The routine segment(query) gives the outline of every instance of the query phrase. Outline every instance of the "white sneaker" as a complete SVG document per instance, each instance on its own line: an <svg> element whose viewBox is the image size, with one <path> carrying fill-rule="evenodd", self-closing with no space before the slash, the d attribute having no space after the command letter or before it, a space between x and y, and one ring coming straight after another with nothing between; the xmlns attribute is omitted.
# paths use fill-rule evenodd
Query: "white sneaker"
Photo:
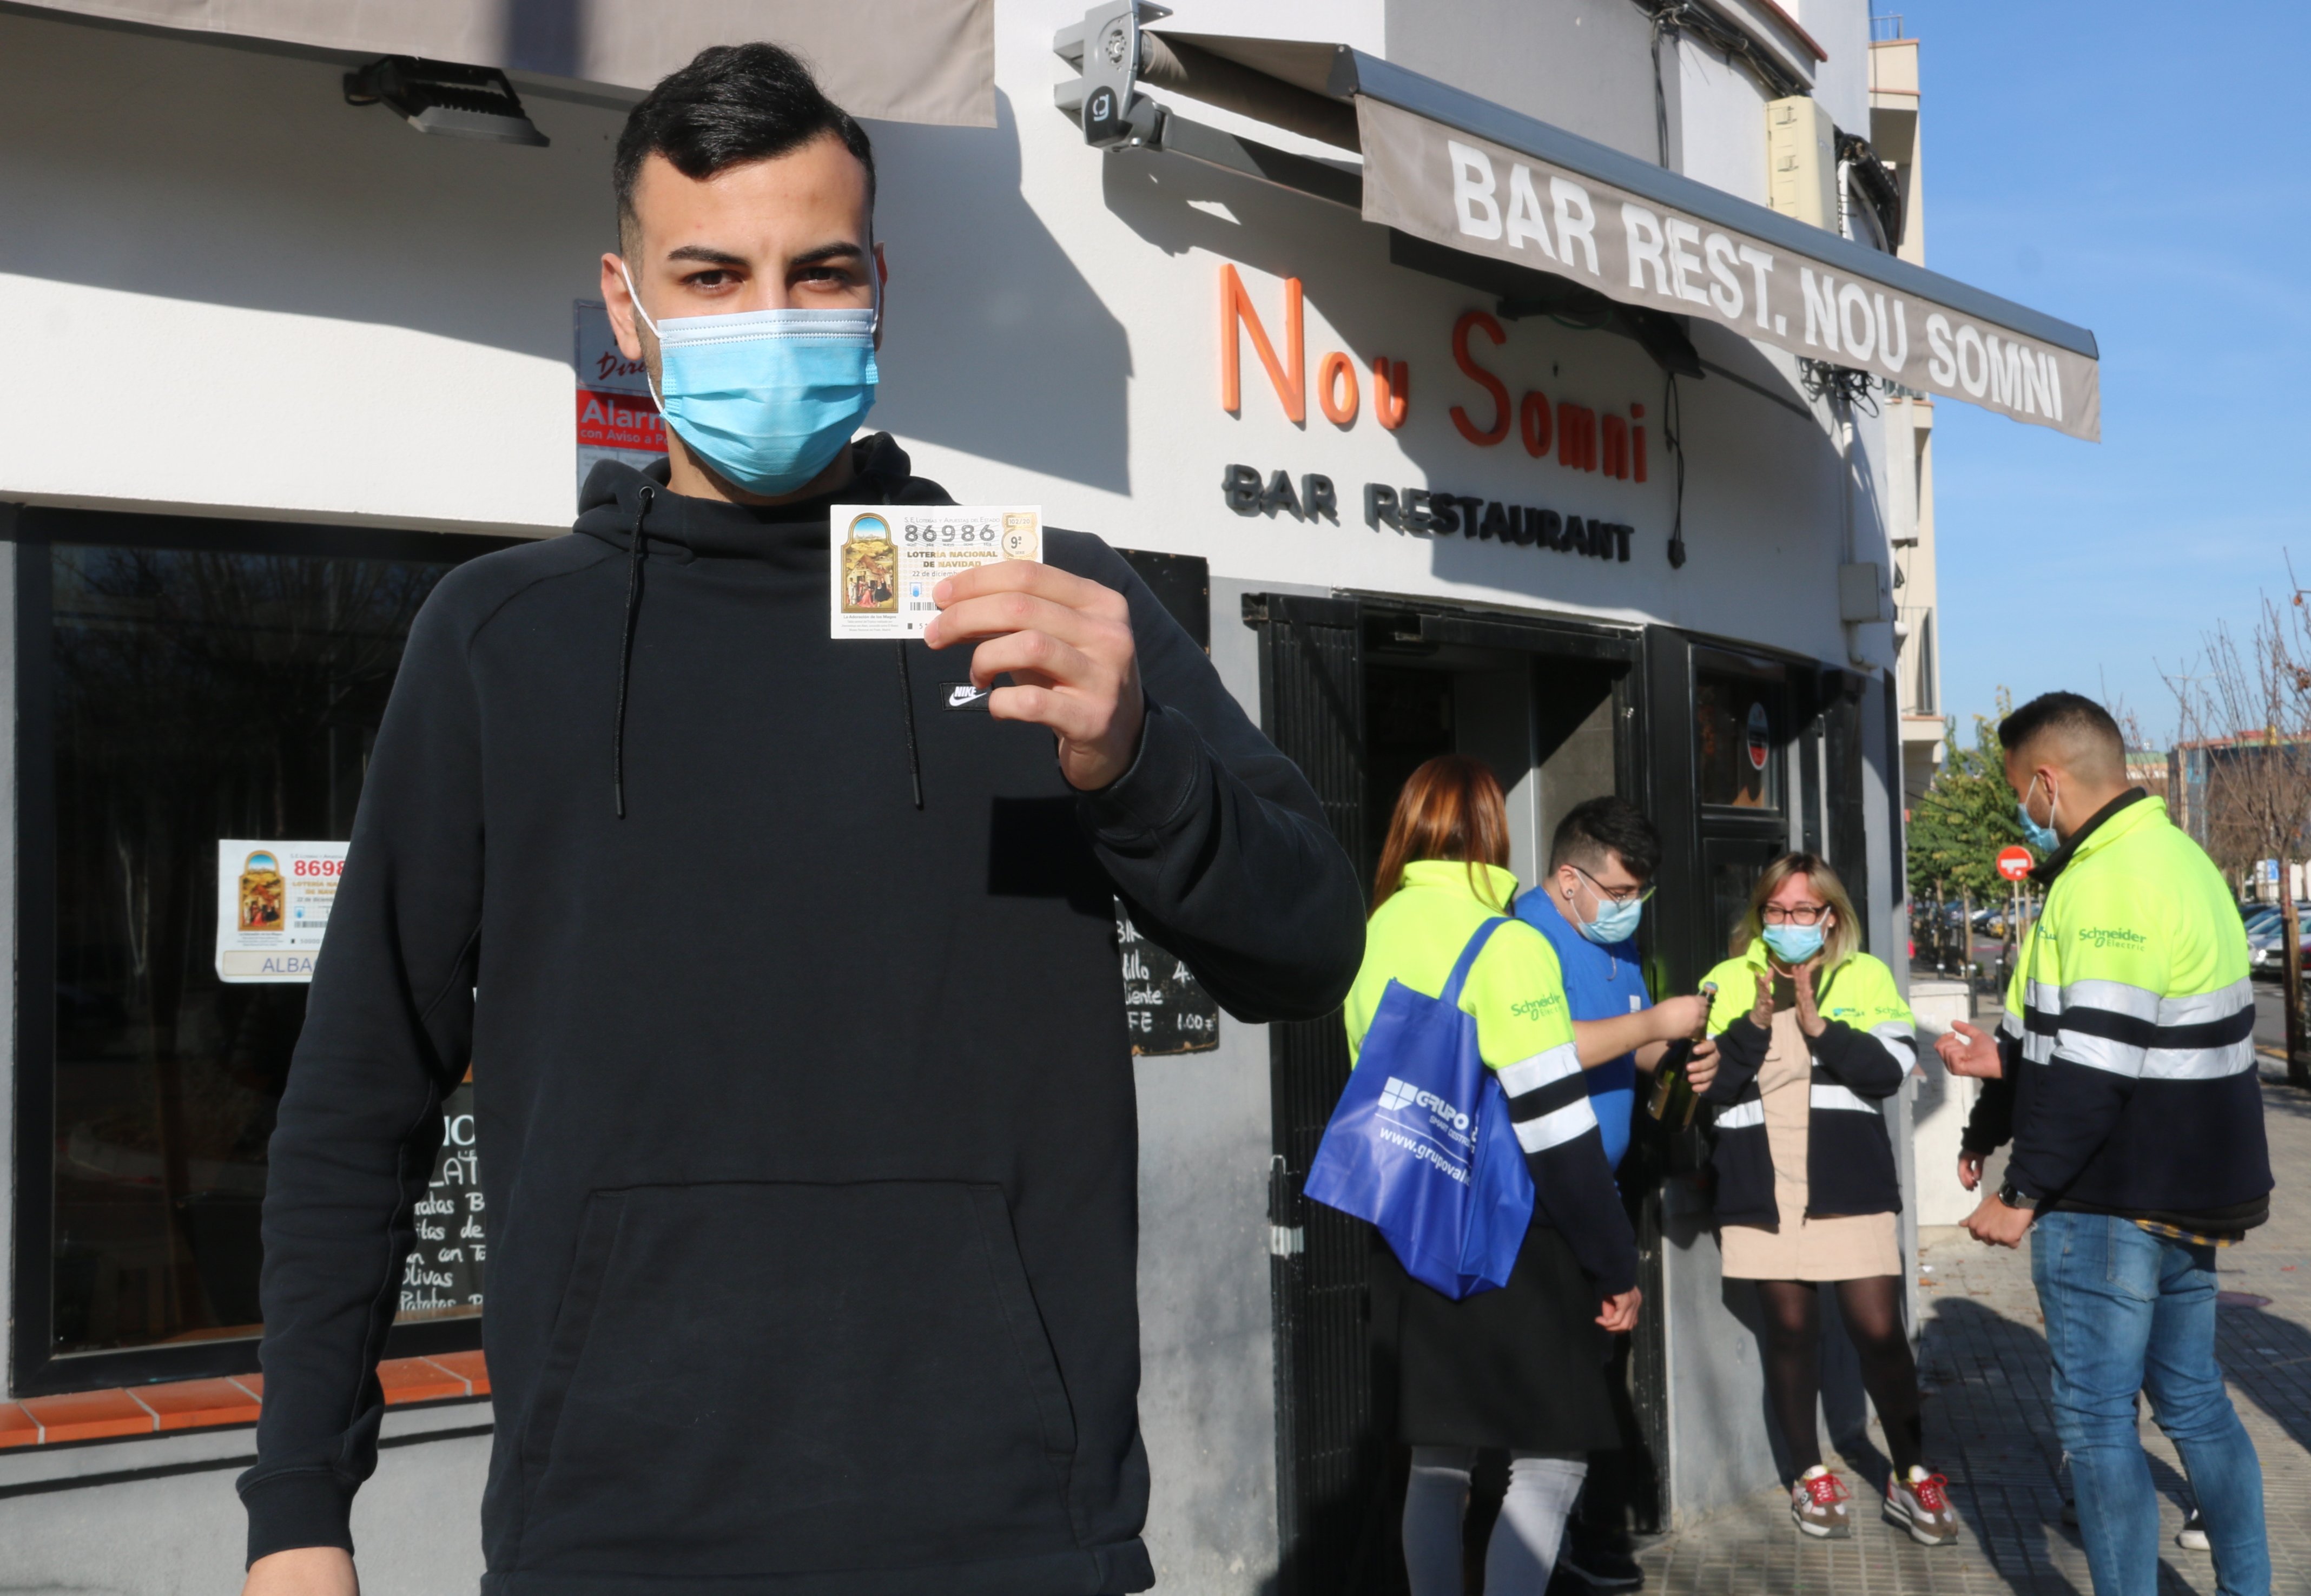
<svg viewBox="0 0 2311 1596"><path fill-rule="evenodd" d="M2211 1544L2201 1511L2194 1505L2190 1511L2184 1524L2176 1536L2176 1544L2182 1548L2200 1552L2211 1551Z"/></svg>

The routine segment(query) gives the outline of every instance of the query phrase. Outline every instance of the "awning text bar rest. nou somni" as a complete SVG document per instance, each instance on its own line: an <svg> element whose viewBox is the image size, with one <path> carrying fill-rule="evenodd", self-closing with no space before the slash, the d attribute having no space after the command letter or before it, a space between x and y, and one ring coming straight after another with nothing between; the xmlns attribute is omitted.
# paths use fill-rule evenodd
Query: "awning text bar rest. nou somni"
<svg viewBox="0 0 2311 1596"><path fill-rule="evenodd" d="M1354 102L1362 155L1361 213L1365 218L1436 244L1564 277L1621 303L1708 320L1762 344L2092 440L2099 438L2098 352L2092 333L1346 47L1199 34L1167 38L1274 76L1280 86Z"/></svg>

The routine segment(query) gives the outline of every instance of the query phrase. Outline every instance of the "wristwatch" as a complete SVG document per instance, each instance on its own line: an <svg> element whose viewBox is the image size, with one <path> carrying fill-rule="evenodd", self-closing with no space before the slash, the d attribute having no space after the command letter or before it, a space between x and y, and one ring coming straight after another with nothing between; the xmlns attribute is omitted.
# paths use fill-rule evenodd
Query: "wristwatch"
<svg viewBox="0 0 2311 1596"><path fill-rule="evenodd" d="M1996 1195L2001 1204L2010 1208L2023 1210L2033 1210L2037 1205L2037 1199L2021 1193L2010 1179L2002 1184Z"/></svg>

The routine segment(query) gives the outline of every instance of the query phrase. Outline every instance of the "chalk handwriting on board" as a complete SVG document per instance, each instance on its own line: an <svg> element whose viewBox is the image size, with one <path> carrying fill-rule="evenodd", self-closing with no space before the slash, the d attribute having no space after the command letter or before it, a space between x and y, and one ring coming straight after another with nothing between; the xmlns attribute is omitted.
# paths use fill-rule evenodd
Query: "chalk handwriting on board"
<svg viewBox="0 0 2311 1596"><path fill-rule="evenodd" d="M1215 1051L1218 1043L1219 1015L1217 1005L1182 962L1136 930L1120 901L1115 910L1127 1025L1134 1054L1148 1057Z"/></svg>
<svg viewBox="0 0 2311 1596"><path fill-rule="evenodd" d="M488 1251L485 1201L479 1182L475 1139L473 1084L467 1080L443 1101L444 1136L427 1189L414 1207L415 1241L399 1279L397 1318L405 1321L476 1315L482 1311Z"/></svg>

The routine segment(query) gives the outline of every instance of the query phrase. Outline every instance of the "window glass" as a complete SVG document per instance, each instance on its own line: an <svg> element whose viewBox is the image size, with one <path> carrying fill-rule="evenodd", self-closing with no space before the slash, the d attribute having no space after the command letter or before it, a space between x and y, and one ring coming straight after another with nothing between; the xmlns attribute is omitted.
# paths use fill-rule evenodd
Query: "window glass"
<svg viewBox="0 0 2311 1596"><path fill-rule="evenodd" d="M1783 687L1777 676L1733 669L1697 668L1695 690L1697 772L1700 800L1704 805L1748 809L1778 809L1781 806L1781 751L1788 734L1783 723Z"/></svg>
<svg viewBox="0 0 2311 1596"><path fill-rule="evenodd" d="M454 559L433 562L57 544L48 550L55 847L54 1135L50 1353L61 1355L256 1335L266 1147L309 989L292 981L220 979L221 839L307 844L347 840L374 737L414 614ZM269 858L224 860L265 916ZM459 1277L460 1295L478 1294L478 1278Z"/></svg>
<svg viewBox="0 0 2311 1596"><path fill-rule="evenodd" d="M1455 751L1453 676L1443 671L1372 666L1364 671L1365 734L1366 813L1372 817L1365 828L1365 858L1358 863L1362 878L1369 885L1378 867L1391 821L1403 788L1415 770L1430 758Z"/></svg>

